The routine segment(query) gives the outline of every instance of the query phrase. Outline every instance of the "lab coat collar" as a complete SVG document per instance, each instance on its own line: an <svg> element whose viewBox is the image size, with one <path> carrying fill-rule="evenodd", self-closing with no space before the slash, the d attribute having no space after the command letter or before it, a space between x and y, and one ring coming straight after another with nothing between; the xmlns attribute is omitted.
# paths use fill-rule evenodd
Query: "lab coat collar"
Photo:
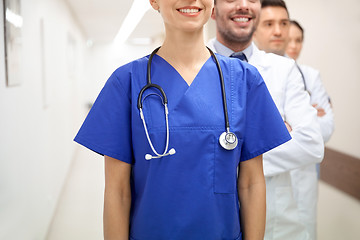
<svg viewBox="0 0 360 240"><path fill-rule="evenodd" d="M266 59L266 55L267 53L263 51L258 49L258 48L253 41L252 44L247 48L252 48L252 54L248 57L249 63L257 67L259 71L264 70L271 66L271 62L270 64L267 64Z"/></svg>

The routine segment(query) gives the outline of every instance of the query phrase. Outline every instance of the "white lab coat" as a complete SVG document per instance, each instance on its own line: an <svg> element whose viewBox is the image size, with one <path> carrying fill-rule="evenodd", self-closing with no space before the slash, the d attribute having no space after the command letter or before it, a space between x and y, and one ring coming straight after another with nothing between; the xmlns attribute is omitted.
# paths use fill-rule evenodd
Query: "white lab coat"
<svg viewBox="0 0 360 240"><path fill-rule="evenodd" d="M311 67L304 65L299 65L300 68L303 74L307 90L310 94L310 98L311 104L318 104L318 106L324 109L327 114L322 117L318 117L319 122L322 135L325 143L329 140L334 130L334 114L331 105L329 101L329 97L323 84L321 80L320 73L319 71Z"/></svg>
<svg viewBox="0 0 360 240"><path fill-rule="evenodd" d="M316 223L317 217L317 210L318 188L318 174L316 168L316 164L311 164L291 171L290 173L294 197L297 204L298 212L300 220L304 225L306 229L309 234L309 239L313 240L317 239Z"/></svg>
<svg viewBox="0 0 360 240"><path fill-rule="evenodd" d="M312 164L318 163L323 159L324 147L319 125L316 118L316 111L310 104L310 97L304 90L301 75L296 66L294 61L274 54L266 53L260 50L252 43L253 51L252 56L247 56L250 64L254 65L258 70L262 76L277 107L284 120L289 123L292 128L291 135L292 139L284 144L264 154L263 159L264 172L267 190L266 199L267 206L266 221L265 240L303 240L310 239L309 234L304 225L300 220L298 207L295 200L291 183L290 171L296 169ZM215 51L214 42L216 40L211 40L207 45Z"/></svg>
<svg viewBox="0 0 360 240"><path fill-rule="evenodd" d="M298 206L300 219L304 224L308 231L311 239L315 240L316 238L317 201L318 197L318 175L315 164L310 164L310 165L291 171L292 184L294 192L294 196ZM319 71L307 66L299 65L300 68L303 74L307 90L310 94L310 100L311 104L318 104L318 106L324 109L327 114L322 117L318 117L318 120L324 142L328 141L332 134L334 129L334 121L333 112L329 101L329 97L321 81Z"/></svg>

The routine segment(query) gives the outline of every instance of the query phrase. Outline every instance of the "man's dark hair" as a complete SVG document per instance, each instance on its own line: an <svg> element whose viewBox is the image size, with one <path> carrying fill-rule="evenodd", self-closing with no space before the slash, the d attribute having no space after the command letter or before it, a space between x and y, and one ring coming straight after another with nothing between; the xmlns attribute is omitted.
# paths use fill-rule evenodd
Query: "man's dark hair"
<svg viewBox="0 0 360 240"><path fill-rule="evenodd" d="M289 14L286 4L283 0L261 0L261 8L270 7L281 7L285 9L289 17Z"/></svg>
<svg viewBox="0 0 360 240"><path fill-rule="evenodd" d="M302 26L295 20L291 20L290 23L291 24L299 28L302 34L302 40L304 40L304 30Z"/></svg>

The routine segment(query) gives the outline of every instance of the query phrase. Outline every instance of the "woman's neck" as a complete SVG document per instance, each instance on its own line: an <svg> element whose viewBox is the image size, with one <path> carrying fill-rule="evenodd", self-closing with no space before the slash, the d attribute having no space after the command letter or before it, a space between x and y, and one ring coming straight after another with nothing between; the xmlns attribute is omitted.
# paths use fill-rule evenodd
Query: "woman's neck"
<svg viewBox="0 0 360 240"><path fill-rule="evenodd" d="M171 63L184 65L185 63L190 65L205 61L209 58L210 54L205 45L202 30L197 32L166 32L166 37L163 44L158 52L158 56L159 55Z"/></svg>
<svg viewBox="0 0 360 240"><path fill-rule="evenodd" d="M204 43L203 34L202 30L198 32L176 32L174 33L166 31L166 35L167 34L164 42L157 54L166 60L169 64L173 66L187 83L188 85L192 85L191 84L204 64L210 56L210 54Z"/></svg>

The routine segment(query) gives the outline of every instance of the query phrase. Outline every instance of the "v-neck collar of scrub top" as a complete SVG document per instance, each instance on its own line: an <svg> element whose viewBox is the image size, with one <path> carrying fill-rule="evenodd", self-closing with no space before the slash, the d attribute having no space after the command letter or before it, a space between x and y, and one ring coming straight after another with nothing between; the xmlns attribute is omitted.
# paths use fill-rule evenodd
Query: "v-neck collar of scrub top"
<svg viewBox="0 0 360 240"><path fill-rule="evenodd" d="M168 61L159 55L157 54L153 55L160 60L159 61L165 62L163 63L166 64L173 69L173 71L177 73L181 79L188 87L189 89L193 84L193 82L197 79L199 74L201 73L203 69L212 58L212 56L209 57L202 65L200 69L195 76L190 85L189 85L183 77L175 67L171 65Z"/></svg>
<svg viewBox="0 0 360 240"><path fill-rule="evenodd" d="M206 60L200 69L190 85L188 85L184 78L181 75L172 65L163 58L156 54L153 58L151 66L151 79L152 83L160 85L163 89L169 100L168 107L170 112L177 108L184 99L186 97L194 94L197 98L201 98L200 91L207 95L211 92L218 91L221 95L221 87L219 75L216 65L211 56ZM217 87L210 86L214 81L219 83ZM213 77L209 78L209 72L214 72ZM162 77L156 78L160 73ZM166 78L163 76L169 76L170 78Z"/></svg>

